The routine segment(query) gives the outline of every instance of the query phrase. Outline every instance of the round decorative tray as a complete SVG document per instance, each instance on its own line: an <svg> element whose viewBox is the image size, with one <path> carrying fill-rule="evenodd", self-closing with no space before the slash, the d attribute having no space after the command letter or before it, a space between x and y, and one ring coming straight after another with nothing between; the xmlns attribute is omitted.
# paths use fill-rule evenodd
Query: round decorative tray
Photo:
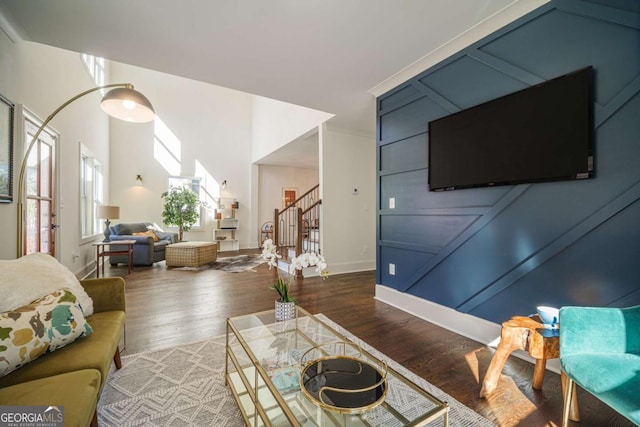
<svg viewBox="0 0 640 427"><path fill-rule="evenodd" d="M331 355L321 357L306 363L301 370L300 381L302 393L316 405L326 409L345 414L356 414L374 408L383 402L388 391L386 363L382 362L380 367L376 366L370 362L348 355Z"/></svg>

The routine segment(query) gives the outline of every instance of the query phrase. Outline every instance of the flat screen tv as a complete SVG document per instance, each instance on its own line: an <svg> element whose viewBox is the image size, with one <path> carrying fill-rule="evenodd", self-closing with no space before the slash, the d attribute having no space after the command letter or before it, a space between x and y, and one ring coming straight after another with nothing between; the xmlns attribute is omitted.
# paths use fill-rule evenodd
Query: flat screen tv
<svg viewBox="0 0 640 427"><path fill-rule="evenodd" d="M511 94L487 102L431 122L428 127L429 147L428 175L430 191L438 191L487 186L593 178L593 134L592 67L587 67Z"/></svg>

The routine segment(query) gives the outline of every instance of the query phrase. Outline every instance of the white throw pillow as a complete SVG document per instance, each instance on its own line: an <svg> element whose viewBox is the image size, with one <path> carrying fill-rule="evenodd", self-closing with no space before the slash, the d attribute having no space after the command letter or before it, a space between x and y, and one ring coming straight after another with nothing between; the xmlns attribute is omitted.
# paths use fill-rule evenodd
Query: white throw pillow
<svg viewBox="0 0 640 427"><path fill-rule="evenodd" d="M63 288L69 288L77 298L86 317L90 316L94 311L92 299L88 295L74 274L67 268L50 255L42 253L34 253L14 260L0 260L0 303L0 313L12 310L25 305L43 296Z"/></svg>

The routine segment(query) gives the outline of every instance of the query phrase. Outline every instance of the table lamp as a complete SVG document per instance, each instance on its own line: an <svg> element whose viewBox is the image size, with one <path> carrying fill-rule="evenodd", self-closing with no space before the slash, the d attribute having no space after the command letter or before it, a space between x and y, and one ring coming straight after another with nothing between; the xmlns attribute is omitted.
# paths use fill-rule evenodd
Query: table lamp
<svg viewBox="0 0 640 427"><path fill-rule="evenodd" d="M110 228L110 219L119 219L119 215L120 207L116 206L98 206L97 211L97 217L101 219L105 219L105 227L104 234L105 238L102 242L107 242L111 241L110 237L111 233Z"/></svg>

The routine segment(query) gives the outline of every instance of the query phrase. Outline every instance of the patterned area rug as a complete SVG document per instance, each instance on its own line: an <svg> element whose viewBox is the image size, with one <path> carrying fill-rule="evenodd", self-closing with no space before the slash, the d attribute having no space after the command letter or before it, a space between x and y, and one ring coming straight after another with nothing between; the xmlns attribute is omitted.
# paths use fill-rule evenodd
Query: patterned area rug
<svg viewBox="0 0 640 427"><path fill-rule="evenodd" d="M254 268L261 264L267 262L259 255L240 255L236 256L219 258L215 262L197 267L182 267L174 268L171 270L186 271L218 270L233 273L252 271L255 272Z"/></svg>
<svg viewBox="0 0 640 427"><path fill-rule="evenodd" d="M230 390L224 384L225 336L219 336L206 341L166 349L145 352L122 357L123 368L116 371L113 366L98 405L99 426L195 426L237 427L244 426L244 422ZM435 396L449 404L449 425L459 427L493 426L493 424L453 398L352 335L320 313L321 319L377 357L387 361L390 366ZM431 425L442 426L442 419L434 421Z"/></svg>

